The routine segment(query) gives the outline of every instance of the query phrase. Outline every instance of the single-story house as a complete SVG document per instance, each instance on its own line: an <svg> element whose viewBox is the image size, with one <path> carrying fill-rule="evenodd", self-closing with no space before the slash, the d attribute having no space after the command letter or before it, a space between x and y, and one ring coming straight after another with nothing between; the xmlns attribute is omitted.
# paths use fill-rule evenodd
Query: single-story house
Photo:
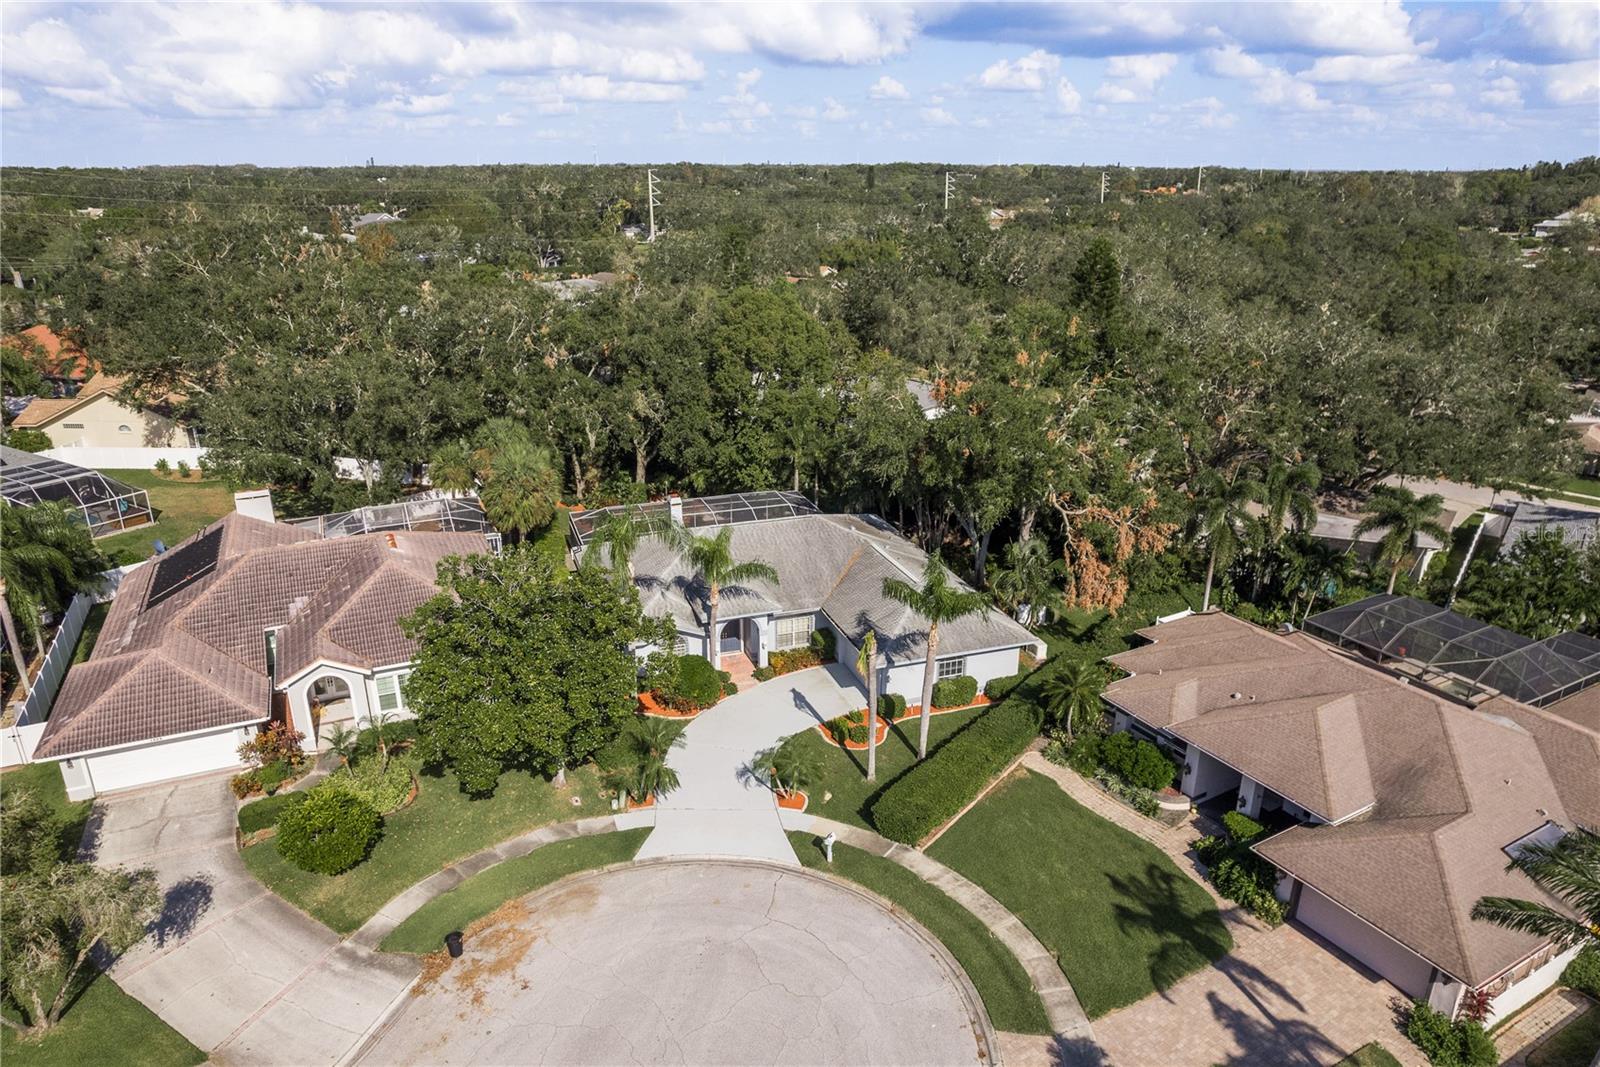
<svg viewBox="0 0 1600 1067"><path fill-rule="evenodd" d="M238 745L270 720L286 721L303 734L307 751L314 750L323 732L335 722L364 723L376 710L405 714L404 685L416 644L401 632L397 621L436 593L435 573L441 558L487 551L482 533L402 530L340 537L235 511L124 577L90 658L69 671L33 758L59 761L70 799L239 765Z"/></svg>
<svg viewBox="0 0 1600 1067"><path fill-rule="evenodd" d="M1109 658L1128 675L1110 683L1103 694L1118 727L1155 741L1181 762L1180 789L1206 810L1238 810L1276 830L1253 848L1282 873L1276 890L1293 920L1314 931L1400 989L1450 1014L1459 1010L1469 989L1491 994L1490 1022L1504 1018L1552 984L1576 950L1560 953L1541 939L1469 918L1479 897L1498 894L1559 904L1520 872L1507 871L1508 858L1529 841L1548 841L1579 825L1600 826L1600 647L1600 641L1572 633L1538 643L1408 598L1382 595L1313 616L1307 632L1272 632L1220 612L1194 615L1139 631L1147 643Z"/></svg>
<svg viewBox="0 0 1600 1067"><path fill-rule="evenodd" d="M1356 530L1365 516L1363 512L1329 502L1319 504L1313 524L1307 532L1309 536L1341 550L1350 552L1362 560L1372 560L1386 531L1374 530L1357 535ZM1445 548L1444 543L1428 534L1420 534L1417 540L1417 548L1410 553L1406 574L1418 579L1424 574L1437 553ZM1453 530L1465 518L1454 511L1446 509L1439 514L1438 521L1448 530ZM1246 504L1246 511L1254 517L1264 516L1266 510L1257 501ZM1286 527L1290 520L1285 517Z"/></svg>
<svg viewBox="0 0 1600 1067"><path fill-rule="evenodd" d="M896 578L918 586L928 556L875 515L823 515L801 493L761 492L726 496L670 500L644 508L662 511L700 535L715 535L722 526L731 527L734 559L767 561L778 573L778 583L757 580L720 591L716 634L710 634L706 590L684 556L660 536L644 537L631 559L645 612L675 622L678 652L702 655L723 666L767 666L772 652L805 647L813 630L832 629L839 661L854 670L859 646L868 630L874 631L882 659L881 692L902 694L913 704L921 698L927 620L882 594L884 578ZM979 614L941 624L936 659L938 678L972 676L979 684L1020 671L1022 651L1043 659L1044 643L1003 612L988 607ZM575 554L581 557L601 509L573 515Z"/></svg>
<svg viewBox="0 0 1600 1067"><path fill-rule="evenodd" d="M1500 548L1502 552L1512 547L1520 540L1537 532L1552 531L1560 533L1564 540L1576 548L1583 548L1600 537L1600 510L1586 510L1581 508L1523 500L1515 505L1504 525Z"/></svg>
<svg viewBox="0 0 1600 1067"><path fill-rule="evenodd" d="M34 398L13 421L13 427L35 429L47 434L54 447L197 447L199 443L196 432L175 420L170 413L172 397L153 407L133 406L118 398L123 381L102 371L92 376L74 396L59 398Z"/></svg>
<svg viewBox="0 0 1600 1067"><path fill-rule="evenodd" d="M22 353L49 386L49 395L56 397L72 396L86 382L100 371L100 364L89 357L75 341L56 334L48 325L38 324L4 339L2 343Z"/></svg>
<svg viewBox="0 0 1600 1067"><path fill-rule="evenodd" d="M1573 424L1579 433L1579 443L1583 456L1582 473L1590 477L1600 477L1600 418L1587 418L1580 420L1574 420ZM1600 405L1600 400L1596 400L1595 404Z"/></svg>
<svg viewBox="0 0 1600 1067"><path fill-rule="evenodd" d="M916 403L924 418L930 421L939 417L945 409L943 401L936 395L933 383L921 379L911 378L906 380L906 389Z"/></svg>

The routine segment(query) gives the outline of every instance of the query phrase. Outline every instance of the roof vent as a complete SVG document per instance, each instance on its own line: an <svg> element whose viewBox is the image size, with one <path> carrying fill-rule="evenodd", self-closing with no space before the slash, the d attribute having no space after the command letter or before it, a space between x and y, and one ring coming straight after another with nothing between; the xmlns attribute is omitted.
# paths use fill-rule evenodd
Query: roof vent
<svg viewBox="0 0 1600 1067"><path fill-rule="evenodd" d="M1287 635L1296 632L1293 623L1285 622L1279 625L1278 632L1281 634Z"/></svg>
<svg viewBox="0 0 1600 1067"><path fill-rule="evenodd" d="M1242 698L1243 694L1237 691L1230 694L1230 700L1238 700Z"/></svg>
<svg viewBox="0 0 1600 1067"><path fill-rule="evenodd" d="M398 551L399 547L395 532L389 532L385 534L385 538L388 548L394 551Z"/></svg>

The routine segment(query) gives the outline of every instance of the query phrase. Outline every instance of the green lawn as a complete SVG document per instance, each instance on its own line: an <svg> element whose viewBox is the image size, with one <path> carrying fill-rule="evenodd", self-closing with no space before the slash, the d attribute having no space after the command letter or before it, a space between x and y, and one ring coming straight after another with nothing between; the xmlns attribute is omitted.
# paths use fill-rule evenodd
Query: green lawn
<svg viewBox="0 0 1600 1067"><path fill-rule="evenodd" d="M1596 497L1600 497L1600 479L1575 473L1571 474L1554 476L1543 480L1542 484L1560 492Z"/></svg>
<svg viewBox="0 0 1600 1067"><path fill-rule="evenodd" d="M0 1031L0 1059L9 1067L69 1067L114 1062L132 1067L185 1067L206 1062L206 1055L104 975L97 975L64 1014L58 1026L38 1041L22 1041L8 1028Z"/></svg>
<svg viewBox="0 0 1600 1067"><path fill-rule="evenodd" d="M1588 1067L1600 1050L1600 1008L1592 1008L1581 1016L1550 1037L1526 1056L1528 1067Z"/></svg>
<svg viewBox="0 0 1600 1067"><path fill-rule="evenodd" d="M157 519L154 523L101 539L96 543L119 566L147 559L153 554L153 541L160 538L166 546L171 547L234 509L233 494L221 480L178 481L175 477L166 477L152 470L106 470L106 475L133 487L146 490Z"/></svg>
<svg viewBox="0 0 1600 1067"><path fill-rule="evenodd" d="M877 753L877 780L871 783L865 780L866 753L845 750L826 742L816 730L807 730L796 743L815 751L824 774L806 790L809 797L808 813L872 829L867 813L878 792L915 764L919 722L911 719L891 726ZM962 726L972 721L977 712L969 710L935 715L930 719L929 754Z"/></svg>
<svg viewBox="0 0 1600 1067"><path fill-rule="evenodd" d="M509 860L475 875L423 906L392 931L379 947L385 951L425 954L440 949L446 933L464 930L475 920L490 913L506 901L521 897L571 874L631 860L651 831L647 827L559 841L546 845L523 857Z"/></svg>
<svg viewBox="0 0 1600 1067"><path fill-rule="evenodd" d="M54 762L37 762L5 771L0 777L0 792L26 788L47 802L61 821L60 852L62 860L74 860L92 807L92 801L71 802L67 799L59 765Z"/></svg>
<svg viewBox="0 0 1600 1067"><path fill-rule="evenodd" d="M1375 1041L1363 1046L1339 1062L1335 1067L1401 1067L1399 1061L1380 1044Z"/></svg>
<svg viewBox="0 0 1600 1067"><path fill-rule="evenodd" d="M1051 1032L1044 1008L1027 975L1010 950L990 933L983 923L953 899L897 863L847 845L835 844L833 865L828 865L816 835L792 832L788 836L801 862L807 867L824 870L859 884L898 905L936 937L957 960L981 996L993 1026L1005 1032L1046 1035Z"/></svg>
<svg viewBox="0 0 1600 1067"><path fill-rule="evenodd" d="M86 661L92 653L111 606L110 602L93 604L86 617L82 631L71 662L75 664Z"/></svg>
<svg viewBox="0 0 1600 1067"><path fill-rule="evenodd" d="M1021 919L1056 956L1091 1019L1166 988L1228 952L1233 943L1209 895L1157 848L1078 805L1046 777L1029 772L1003 783L948 830L929 850L929 854L982 886Z"/></svg>
<svg viewBox="0 0 1600 1067"><path fill-rule="evenodd" d="M1046 642L1048 656L1053 657L1063 650L1073 645L1094 626L1109 615L1104 608L1091 611L1073 608L1068 610L1045 626L1034 629Z"/></svg>
<svg viewBox="0 0 1600 1067"><path fill-rule="evenodd" d="M252 846L242 852L246 865L267 887L340 933L354 931L400 891L466 855L545 824L610 813L609 800L601 797L595 768L588 766L568 772L568 784L561 788L521 770L505 773L491 798L475 800L460 792L453 777L421 774L421 791L412 806L386 817L383 836L367 860L341 875L331 876L302 871L280 857L272 839Z"/></svg>

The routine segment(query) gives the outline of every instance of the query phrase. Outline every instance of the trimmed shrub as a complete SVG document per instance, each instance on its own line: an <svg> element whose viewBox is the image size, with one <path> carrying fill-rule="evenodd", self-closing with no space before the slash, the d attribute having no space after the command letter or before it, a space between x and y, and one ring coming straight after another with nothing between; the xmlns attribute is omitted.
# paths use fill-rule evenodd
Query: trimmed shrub
<svg viewBox="0 0 1600 1067"><path fill-rule="evenodd" d="M1102 735L1090 732L1080 733L1067 747L1066 756L1066 765L1081 775L1091 778L1100 766L1101 760L1100 749L1104 739Z"/></svg>
<svg viewBox="0 0 1600 1067"><path fill-rule="evenodd" d="M977 795L993 776L1001 771L1038 736L1042 718L1040 709L1031 701L1016 695L980 714L884 790L870 808L871 819L879 834L913 845L957 813Z"/></svg>
<svg viewBox="0 0 1600 1067"><path fill-rule="evenodd" d="M678 657L676 674L670 688L660 694L672 708L682 711L697 710L715 705L721 697L723 690L723 680L718 672L705 657L694 655L686 655Z"/></svg>
<svg viewBox="0 0 1600 1067"><path fill-rule="evenodd" d="M378 811L365 801L346 791L321 785L305 794L306 799L280 815L276 847L281 856L302 870L330 875L338 874L362 862L380 835L382 820Z"/></svg>
<svg viewBox="0 0 1600 1067"><path fill-rule="evenodd" d="M1262 824L1238 811L1230 811L1223 816L1223 824L1234 842L1247 847L1265 832L1265 828Z"/></svg>
<svg viewBox="0 0 1600 1067"><path fill-rule="evenodd" d="M285 761L280 760L265 765L256 773L261 789L269 795L273 794L286 782L293 780L296 776L296 768Z"/></svg>
<svg viewBox="0 0 1600 1067"><path fill-rule="evenodd" d="M236 798L242 799L262 792L260 770L250 770L233 776L230 780L230 788Z"/></svg>
<svg viewBox="0 0 1600 1067"><path fill-rule="evenodd" d="M1019 685L1029 672L1021 671L1016 674L994 678L988 681L983 688L984 695L988 697L992 702L998 702L1008 697L1015 688Z"/></svg>
<svg viewBox="0 0 1600 1067"><path fill-rule="evenodd" d="M191 472L190 465L185 461L180 460L176 466L176 473L181 478L187 479Z"/></svg>
<svg viewBox="0 0 1600 1067"><path fill-rule="evenodd" d="M1133 786L1154 791L1171 786L1176 775L1175 767L1156 745L1125 732L1118 732L1106 737L1100 747L1100 759L1104 766Z"/></svg>
<svg viewBox="0 0 1600 1067"><path fill-rule="evenodd" d="M1284 906L1273 893L1278 876L1276 872L1253 856L1237 856L1229 855L1218 860L1209 870L1209 879L1220 895L1237 903L1272 926L1280 925L1284 920Z"/></svg>
<svg viewBox="0 0 1600 1067"><path fill-rule="evenodd" d="M900 718L905 715L907 707L907 700L903 695L895 693L882 693L879 697L878 711L880 716L891 720Z"/></svg>
<svg viewBox="0 0 1600 1067"><path fill-rule="evenodd" d="M171 466L168 460L164 457L158 459L154 465L154 470L163 475L168 475L171 471Z"/></svg>
<svg viewBox="0 0 1600 1067"><path fill-rule="evenodd" d="M238 823L240 831L247 835L276 825L287 809L294 807L303 802L308 794L303 792L293 792L280 794L252 802L243 806L238 813Z"/></svg>
<svg viewBox="0 0 1600 1067"><path fill-rule="evenodd" d="M777 674L783 674L820 665L822 661L819 653L810 647L776 651L769 654L769 663Z"/></svg>
<svg viewBox="0 0 1600 1067"><path fill-rule="evenodd" d="M964 675L935 682L932 693L932 701L935 708L965 707L973 703L977 695L978 687L976 679L971 676Z"/></svg>
<svg viewBox="0 0 1600 1067"><path fill-rule="evenodd" d="M832 628L820 628L812 631L809 640L809 648L817 654L820 661L833 660L836 656L836 636Z"/></svg>
<svg viewBox="0 0 1600 1067"><path fill-rule="evenodd" d="M774 668L769 665L756 668L753 672L753 677L758 681L762 682L767 681L775 677L777 673Z"/></svg>
<svg viewBox="0 0 1600 1067"><path fill-rule="evenodd" d="M1566 966L1559 979L1562 984L1600 1000L1600 949L1592 945L1585 948Z"/></svg>
<svg viewBox="0 0 1600 1067"><path fill-rule="evenodd" d="M1493 1040L1479 1023L1471 1021L1454 1022L1448 1015L1432 1009L1425 1000L1413 1000L1405 1025L1405 1034L1427 1057L1435 1067L1495 1067L1499 1062L1499 1057Z"/></svg>
<svg viewBox="0 0 1600 1067"><path fill-rule="evenodd" d="M842 745L847 741L853 744L865 744L868 739L868 728L866 709L859 709L827 721L824 726L836 742Z"/></svg>

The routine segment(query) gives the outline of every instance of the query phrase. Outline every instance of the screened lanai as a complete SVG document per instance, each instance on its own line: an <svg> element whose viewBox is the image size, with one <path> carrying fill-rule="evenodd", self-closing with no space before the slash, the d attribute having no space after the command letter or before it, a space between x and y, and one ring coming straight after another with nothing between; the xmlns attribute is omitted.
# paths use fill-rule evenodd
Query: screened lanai
<svg viewBox="0 0 1600 1067"><path fill-rule="evenodd" d="M0 494L8 504L27 507L46 502L56 502L80 515L96 538L149 523L154 519L147 493L106 476L100 472L6 446L0 446Z"/></svg>
<svg viewBox="0 0 1600 1067"><path fill-rule="evenodd" d="M1383 594L1316 614L1305 622L1306 632L1341 646L1357 650L1438 689L1466 699L1497 693L1534 706L1545 706L1600 682L1600 642L1575 633L1538 641L1411 597Z"/></svg>
<svg viewBox="0 0 1600 1067"><path fill-rule="evenodd" d="M570 530L575 549L585 546L592 537L597 524L603 515L625 511L638 517L662 520L670 515L681 525L688 528L711 527L771 519L817 514L819 509L800 492L767 490L696 498L674 498L637 505L617 506L572 513Z"/></svg>
<svg viewBox="0 0 1600 1067"><path fill-rule="evenodd" d="M487 519L481 503L474 497L454 497L420 495L389 504L372 505L344 512L290 521L295 525L312 529L324 537L331 538L378 532L405 530L483 532L493 551L499 551L500 536Z"/></svg>

